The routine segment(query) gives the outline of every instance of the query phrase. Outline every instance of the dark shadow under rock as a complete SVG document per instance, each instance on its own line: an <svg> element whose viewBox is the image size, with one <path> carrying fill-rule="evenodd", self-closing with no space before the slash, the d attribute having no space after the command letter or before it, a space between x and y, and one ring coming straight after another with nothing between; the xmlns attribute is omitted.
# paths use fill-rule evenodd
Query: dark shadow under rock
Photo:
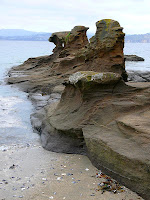
<svg viewBox="0 0 150 200"><path fill-rule="evenodd" d="M76 154L86 155L86 147L85 142L83 136L81 139L77 138L70 137L64 132L55 130L51 128L50 128L49 127L48 131L44 129L42 132L41 137L41 142L43 147L47 150L59 153ZM51 133L50 130L50 129L51 129Z"/></svg>

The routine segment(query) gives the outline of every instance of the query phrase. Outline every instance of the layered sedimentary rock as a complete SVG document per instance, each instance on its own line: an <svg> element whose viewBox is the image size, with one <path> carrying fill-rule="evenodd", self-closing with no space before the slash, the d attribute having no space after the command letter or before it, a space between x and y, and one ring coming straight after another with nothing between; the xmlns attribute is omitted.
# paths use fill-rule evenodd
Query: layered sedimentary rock
<svg viewBox="0 0 150 200"><path fill-rule="evenodd" d="M22 86L24 90L33 91L40 90L48 92L51 92L55 86L61 84L68 79L69 75L76 72L80 70L84 71L88 70L100 72L102 71L107 72L113 72L121 75L125 81L127 78L124 66L123 46L124 42L124 34L118 22L111 20L101 20L96 23L97 29L95 36L91 38L91 41L89 42L86 35L87 27L81 26L76 26L69 32L61 32L53 33L49 40L49 41L54 43L56 45L53 55L36 58L28 59L26 62L19 66L14 68L9 74L10 78L8 80L9 83L18 83Z"/></svg>
<svg viewBox="0 0 150 200"><path fill-rule="evenodd" d="M66 137L70 135L74 138L79 138L83 137L84 139L89 157L96 167L101 168L113 177L138 193L148 200L150 193L150 125L149 121L150 115L150 83L131 83L125 84L119 75L114 73L109 73L87 72L78 72L70 76L69 80L63 93L60 102L55 110L49 114L49 124L57 134L65 133ZM53 146L49 146L50 150Z"/></svg>
<svg viewBox="0 0 150 200"><path fill-rule="evenodd" d="M97 30L95 36L94 36L90 39L90 43L89 45L86 59L88 60L90 65L93 67L92 70L107 72L107 71L121 74L124 80L126 80L127 76L125 72L124 59L123 53L124 41L124 35L125 35L122 31L123 28L119 26L121 25L116 21L108 19L102 20L97 22L96 24Z"/></svg>
<svg viewBox="0 0 150 200"><path fill-rule="evenodd" d="M57 32L53 33L49 39L49 42L53 42L56 46L54 50L52 51L54 52L60 50L62 50L62 48L64 45L66 41L65 39L69 33L69 31L67 32L68 31L64 32Z"/></svg>
<svg viewBox="0 0 150 200"><path fill-rule="evenodd" d="M148 71L143 72L139 71L130 71L132 70L128 71L128 81L137 82L150 82L150 72Z"/></svg>
<svg viewBox="0 0 150 200"><path fill-rule="evenodd" d="M75 153L80 153L85 154L87 150L90 159L98 168L101 167L115 178L134 190L140 194L148 200L150 193L149 183L150 177L150 151L149 147L150 141L149 113L150 103L150 85L147 83L136 83L124 84L127 77L124 66L123 45L124 47L124 34L118 22L106 19L96 22L97 29L96 34L88 41L86 34L88 28L83 26L76 26L69 32L61 32L52 34L49 40L56 45L53 55L29 59L21 65L12 69L9 73L8 83L18 84L25 91L32 93L38 92L43 95L54 93L50 96L59 96L65 87L60 103L54 102L48 100L49 104L45 107L43 113L37 112L33 119L37 122L36 129L40 131L42 144L47 149L58 152ZM44 121L36 121L36 117L42 120Z"/></svg>

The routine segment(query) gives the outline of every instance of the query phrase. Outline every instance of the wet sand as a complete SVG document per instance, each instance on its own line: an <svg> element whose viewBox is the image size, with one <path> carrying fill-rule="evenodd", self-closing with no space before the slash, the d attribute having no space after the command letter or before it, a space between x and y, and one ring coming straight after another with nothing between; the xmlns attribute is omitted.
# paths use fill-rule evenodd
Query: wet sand
<svg viewBox="0 0 150 200"><path fill-rule="evenodd" d="M82 155L68 154L55 153L44 150L38 142L36 144L28 145L4 146L0 148L0 200L17 200L21 199L28 200L46 200L50 199L59 200L63 199L68 200L78 200L76 199L90 200L143 200L137 194L128 189L124 187L124 192L119 193L115 194L107 191L102 194L102 191L96 191L98 188L97 184L105 180L96 178L96 174L98 171L91 163L87 157Z"/></svg>

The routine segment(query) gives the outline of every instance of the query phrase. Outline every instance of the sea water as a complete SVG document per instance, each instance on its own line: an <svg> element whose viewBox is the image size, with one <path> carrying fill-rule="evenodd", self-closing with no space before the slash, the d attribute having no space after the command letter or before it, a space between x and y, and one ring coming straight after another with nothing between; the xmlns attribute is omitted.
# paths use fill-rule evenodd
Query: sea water
<svg viewBox="0 0 150 200"><path fill-rule="evenodd" d="M28 94L21 91L17 88L11 85L5 85L5 79L10 68L14 66L18 65L22 63L30 57L35 57L45 55L51 55L53 47L49 42L40 41L42 42L22 41L0 41L0 145L9 144L19 144L32 143L32 141L38 140L38 135L33 132L30 121L30 115L33 111L33 107L31 103L28 99Z"/></svg>
<svg viewBox="0 0 150 200"><path fill-rule="evenodd" d="M44 41L0 41L0 145L9 144L23 144L30 143L33 141L38 140L38 135L33 132L30 121L30 115L33 111L33 107L31 103L28 99L28 94L23 92L19 91L19 89L11 85L6 85L4 79L5 79L10 68L14 66L18 65L22 63L30 57L35 57L45 55L51 55L54 45L48 42ZM135 70L150 71L150 43L146 44L137 43L131 44L133 43L126 43L124 50L125 54L135 54L142 57L146 60L143 62L126 62L126 70Z"/></svg>
<svg viewBox="0 0 150 200"><path fill-rule="evenodd" d="M144 61L132 62L127 61L125 64L126 69L127 71L129 70L140 71L138 70L143 71L150 71L150 43L125 43L124 54L127 55L136 55L144 58L145 59Z"/></svg>

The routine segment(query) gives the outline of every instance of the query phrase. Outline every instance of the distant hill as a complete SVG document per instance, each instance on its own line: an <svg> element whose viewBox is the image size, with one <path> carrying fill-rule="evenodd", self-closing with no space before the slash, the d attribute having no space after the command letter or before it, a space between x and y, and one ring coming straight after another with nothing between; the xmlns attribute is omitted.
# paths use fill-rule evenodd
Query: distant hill
<svg viewBox="0 0 150 200"><path fill-rule="evenodd" d="M51 34L52 33L37 32L29 31L21 29L1 29L0 32L0 40L17 40L32 41L47 41Z"/></svg>
<svg viewBox="0 0 150 200"><path fill-rule="evenodd" d="M8 37L17 36L29 36L38 34L42 34L45 32L37 32L29 31L22 29L0 29L0 36Z"/></svg>
<svg viewBox="0 0 150 200"><path fill-rule="evenodd" d="M27 41L48 41L48 40L51 35L51 33L39 32L34 32L21 29L1 29L0 32L0 40L10 40ZM90 38L95 34L90 33L87 33L88 38Z"/></svg>
<svg viewBox="0 0 150 200"><path fill-rule="evenodd" d="M125 42L130 43L150 43L150 33L146 33L148 34L141 34L127 35L125 37Z"/></svg>
<svg viewBox="0 0 150 200"><path fill-rule="evenodd" d="M28 30L18 29L0 29L0 40L10 40L27 41L48 41L48 40L51 35L51 33L40 32L26 31ZM126 35L125 38L125 42L130 43L150 43L150 33L146 33L148 34L142 34ZM87 32L88 39L89 38L91 38L94 34Z"/></svg>

